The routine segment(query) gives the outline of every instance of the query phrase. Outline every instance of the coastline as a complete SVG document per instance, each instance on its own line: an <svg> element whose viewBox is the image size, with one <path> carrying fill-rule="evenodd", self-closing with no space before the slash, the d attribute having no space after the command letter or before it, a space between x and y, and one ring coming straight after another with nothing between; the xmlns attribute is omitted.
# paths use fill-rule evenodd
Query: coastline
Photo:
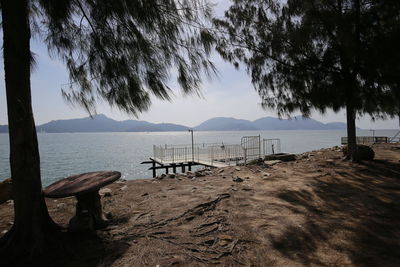
<svg viewBox="0 0 400 267"><path fill-rule="evenodd" d="M400 173L400 150L394 148L394 144L375 145L376 160L370 162L354 163L341 160L341 153L338 148L322 149L298 155L295 161L278 163L268 168L258 165L230 167L205 171L205 176L191 178L178 174L174 178L154 179L150 178L118 182L108 186L112 193L102 196L103 209L110 219L110 224L105 230L97 231L97 236L88 237L76 243L76 251L65 260L68 265L159 266L182 265L192 266L219 265L291 265L396 265L400 264L399 245L400 234L397 228L400 223L400 183L398 178ZM57 223L65 227L75 211L75 198L67 198L58 200L46 199L50 214ZM10 228L12 220L12 204L0 204L0 233ZM236 180L239 176L243 181Z"/></svg>

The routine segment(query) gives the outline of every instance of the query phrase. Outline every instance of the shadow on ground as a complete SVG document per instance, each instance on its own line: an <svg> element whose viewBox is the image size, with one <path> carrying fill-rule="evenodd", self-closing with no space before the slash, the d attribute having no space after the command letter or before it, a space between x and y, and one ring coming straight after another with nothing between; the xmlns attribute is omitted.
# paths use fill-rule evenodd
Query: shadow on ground
<svg viewBox="0 0 400 267"><path fill-rule="evenodd" d="M306 215L306 223L300 227L289 226L281 236L271 237L275 248L286 257L306 265L311 264L324 265L318 259L318 251L323 243L339 253L344 253L348 255L352 264L363 266L400 266L400 241L398 240L400 220L400 164L381 160L377 160L354 165L357 171L349 171L349 165L339 161L330 166L335 172L331 177L324 176L314 179L308 190L295 191L287 190L278 194L279 198L289 203L292 211ZM350 235L344 241L340 238L346 235Z"/></svg>

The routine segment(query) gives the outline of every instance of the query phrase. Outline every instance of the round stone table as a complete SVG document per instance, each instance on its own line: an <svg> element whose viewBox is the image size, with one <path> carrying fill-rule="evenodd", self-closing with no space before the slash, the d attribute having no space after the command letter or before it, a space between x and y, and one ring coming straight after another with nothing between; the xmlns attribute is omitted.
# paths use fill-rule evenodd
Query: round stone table
<svg viewBox="0 0 400 267"><path fill-rule="evenodd" d="M99 189L115 181L121 177L121 173L116 171L98 171L94 172L84 173L70 176L60 180L50 185L44 189L45 196L49 198L63 198L73 196L75 196L77 200L76 209L76 214L70 221L69 226L70 230L82 230L82 228L89 228L100 229L106 227L106 219L103 214L102 209L99 192Z"/></svg>

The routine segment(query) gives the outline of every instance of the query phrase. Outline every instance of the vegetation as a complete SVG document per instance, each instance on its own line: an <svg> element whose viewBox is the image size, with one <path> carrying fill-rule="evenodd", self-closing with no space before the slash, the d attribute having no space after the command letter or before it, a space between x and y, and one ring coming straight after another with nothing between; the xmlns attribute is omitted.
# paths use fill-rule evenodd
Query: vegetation
<svg viewBox="0 0 400 267"><path fill-rule="evenodd" d="M5 72L10 148L10 160L14 202L15 219L13 227L0 241L0 255L14 258L24 256L30 258L42 255L49 244L57 244L56 234L58 229L49 216L43 196L40 174L40 162L37 139L31 104L30 74L33 61L30 49L31 34L43 40L48 46L50 53L60 57L65 63L69 71L71 80L70 89L63 92L66 98L76 104L80 104L91 113L95 111L96 100L103 99L111 105L133 114L146 110L150 104L150 94L163 99L168 99L171 91L166 84L175 66L177 82L185 93L198 92L200 79L203 72L210 74L214 71L214 67L208 59L212 39L203 26L211 16L210 8L206 1L200 0L163 1L159 0L140 1L117 0L113 1L91 0L17 0L13 1L3 0L1 3Z"/></svg>
<svg viewBox="0 0 400 267"><path fill-rule="evenodd" d="M398 111L399 104L393 96L398 90L399 54L396 50L399 44L399 17L400 5L398 1L389 0L383 1L351 0L324 1L320 0L292 0L284 1L236 0L225 14L225 18L216 20L215 24L222 32L218 47L219 54L237 66L239 62L243 62L251 75L252 81L261 98L264 108L275 108L279 115L287 115L297 110L307 116L314 109L324 113L328 108L336 112L342 109L346 109L347 123L347 132L349 143L349 158L356 160L356 129L355 122L356 116L367 113L373 116L395 115Z"/></svg>

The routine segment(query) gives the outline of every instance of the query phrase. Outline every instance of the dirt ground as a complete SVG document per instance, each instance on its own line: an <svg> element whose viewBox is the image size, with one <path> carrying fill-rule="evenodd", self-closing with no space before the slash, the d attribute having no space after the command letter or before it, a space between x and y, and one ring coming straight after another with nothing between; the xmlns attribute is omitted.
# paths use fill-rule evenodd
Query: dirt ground
<svg viewBox="0 0 400 267"><path fill-rule="evenodd" d="M206 266L214 265L239 266L400 266L400 145L375 145L376 160L357 164L341 160L342 153L336 148L319 150L299 155L296 161L279 163L269 167L261 165L230 167L206 171L207 175L193 179L180 175L173 178L120 181L107 187L112 190L111 196L102 196L104 211L111 217L109 226L93 235L81 235L72 237L75 243L55 265L62 266ZM56 222L65 226L74 213L75 198L58 200L48 199L47 203L51 215ZM12 226L12 203L0 204L0 233L5 231ZM243 182L233 181L238 175Z"/></svg>

